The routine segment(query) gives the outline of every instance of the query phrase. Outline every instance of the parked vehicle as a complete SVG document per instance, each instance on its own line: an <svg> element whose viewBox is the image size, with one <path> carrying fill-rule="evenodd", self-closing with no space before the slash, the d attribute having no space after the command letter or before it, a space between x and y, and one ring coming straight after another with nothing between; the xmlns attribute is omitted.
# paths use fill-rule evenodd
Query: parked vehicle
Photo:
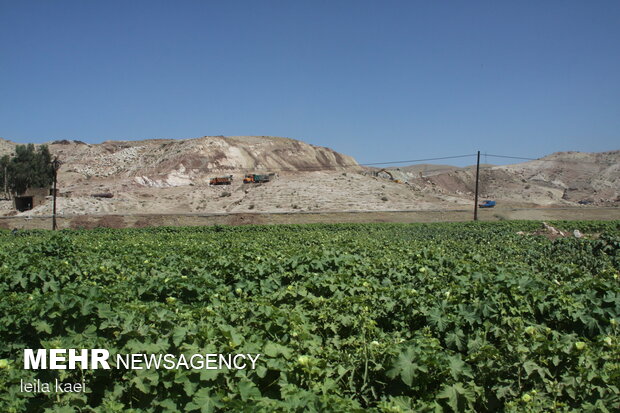
<svg viewBox="0 0 620 413"><path fill-rule="evenodd" d="M276 175L275 173L271 173L269 174L247 174L244 178L243 182L246 183L263 183L270 182Z"/></svg>
<svg viewBox="0 0 620 413"><path fill-rule="evenodd" d="M492 208L496 205L496 201L490 200L486 200L479 204L479 208Z"/></svg>
<svg viewBox="0 0 620 413"><path fill-rule="evenodd" d="M228 176L220 177L215 177L210 180L209 184L212 185L230 185L232 182L233 178L232 174Z"/></svg>

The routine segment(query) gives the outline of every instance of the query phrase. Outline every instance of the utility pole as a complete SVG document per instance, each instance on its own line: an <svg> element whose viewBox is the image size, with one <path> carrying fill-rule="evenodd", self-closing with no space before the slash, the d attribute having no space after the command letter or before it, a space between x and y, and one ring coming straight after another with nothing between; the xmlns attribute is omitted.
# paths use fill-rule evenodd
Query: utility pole
<svg viewBox="0 0 620 413"><path fill-rule="evenodd" d="M475 193L474 214L474 221L478 221L478 202L479 180L480 158L480 151L477 151L477 159L476 174Z"/></svg>
<svg viewBox="0 0 620 413"><path fill-rule="evenodd" d="M56 203L57 195L57 172L60 167L61 163L56 156L52 162L52 167L54 171L53 182L53 207L52 226L52 230L57 230L56 213L56 209L57 201Z"/></svg>

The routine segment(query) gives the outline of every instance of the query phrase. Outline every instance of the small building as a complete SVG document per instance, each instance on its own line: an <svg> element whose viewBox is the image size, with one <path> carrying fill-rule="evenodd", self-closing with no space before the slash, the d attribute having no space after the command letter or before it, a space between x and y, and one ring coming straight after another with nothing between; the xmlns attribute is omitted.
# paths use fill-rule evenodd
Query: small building
<svg viewBox="0 0 620 413"><path fill-rule="evenodd" d="M46 197L50 195L52 191L50 188L28 188L26 191L13 197L13 203L15 209L21 212L25 211L30 210L44 203L45 203Z"/></svg>

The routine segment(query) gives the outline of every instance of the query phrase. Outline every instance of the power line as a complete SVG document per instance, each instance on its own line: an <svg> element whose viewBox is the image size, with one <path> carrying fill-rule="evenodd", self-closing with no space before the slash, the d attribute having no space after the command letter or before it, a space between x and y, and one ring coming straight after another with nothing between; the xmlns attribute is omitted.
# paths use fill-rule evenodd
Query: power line
<svg viewBox="0 0 620 413"><path fill-rule="evenodd" d="M217 168L211 168L211 172L216 172L221 173L228 172L252 172L259 171L282 172L315 172L341 170L349 168L356 168L379 165L410 164L432 161L475 157L477 154L464 154L460 155L439 157L393 161L377 162L353 164L336 165L330 166L325 165L317 166L311 166L292 168L267 168L259 166L248 168L225 167ZM573 160L551 159L545 159L515 156L491 154L483 154L487 157L533 161L563 163L594 164L599 165L614 165L616 163ZM504 165L493 165L489 167L503 166ZM481 166L486 169L490 166Z"/></svg>
<svg viewBox="0 0 620 413"><path fill-rule="evenodd" d="M440 157L420 159L396 161L377 162L369 163L350 164L329 166L304 167L292 168L264 168L260 167L248 168L239 168L229 167L217 169L213 169L217 171L254 171L262 169L279 172L284 172L311 171L334 170L346 168L357 168L365 166L381 165L405 163L413 163L437 160L441 160L471 157L475 157L477 154L470 154L466 155L463 155Z"/></svg>
<svg viewBox="0 0 620 413"><path fill-rule="evenodd" d="M605 165L610 166L617 164L613 162L600 162L583 160L559 159L546 159L536 158L522 157L502 155L486 154L486 156L498 158L511 159L523 160L532 161L549 162L564 163L587 164Z"/></svg>
<svg viewBox="0 0 620 413"><path fill-rule="evenodd" d="M329 166L324 165L322 166L313 166L293 168L266 168L262 167L244 168L229 167L217 168L212 168L213 171L223 172L228 171L243 171L245 172L261 170L266 170L276 172L287 172L310 171L337 170L348 168L357 168L367 166L406 163L412 163L439 160L452 159L477 156L474 154L470 154L468 155L463 155L440 157L422 159L395 161L377 162L369 163L349 164Z"/></svg>
<svg viewBox="0 0 620 413"><path fill-rule="evenodd" d="M228 166L217 168L218 167L209 168L209 172L214 172L223 173L228 172L232 173L243 172L254 172L258 171L267 172L295 172L304 171L309 172L318 171L339 170L349 168L360 168L362 164L346 164L344 165L324 166L289 168L267 168L263 166L258 166L250 168L241 168Z"/></svg>
<svg viewBox="0 0 620 413"><path fill-rule="evenodd" d="M522 157L509 156L501 155L485 154L485 156L500 158L514 159L525 160L539 160L541 159Z"/></svg>
<svg viewBox="0 0 620 413"><path fill-rule="evenodd" d="M431 158L421 159L410 160L396 161L381 162L369 163L364 163L358 164L362 166L383 165L387 164L408 163L413 163L429 161L438 160L452 159L468 157L473 157L477 154L467 154L465 155L450 156L442 157Z"/></svg>

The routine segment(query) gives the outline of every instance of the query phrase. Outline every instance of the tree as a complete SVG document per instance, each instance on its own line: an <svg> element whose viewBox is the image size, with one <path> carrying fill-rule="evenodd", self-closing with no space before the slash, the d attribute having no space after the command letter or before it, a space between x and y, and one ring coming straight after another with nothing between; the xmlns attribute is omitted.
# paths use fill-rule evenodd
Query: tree
<svg viewBox="0 0 620 413"><path fill-rule="evenodd" d="M10 155L5 155L0 158L0 185L2 186L2 190L4 195L4 197L8 197L9 188L8 183L8 171L10 160Z"/></svg>
<svg viewBox="0 0 620 413"><path fill-rule="evenodd" d="M53 183L54 171L51 162L52 159L48 147L42 144L36 151L32 143L27 145L18 145L15 149L15 156L9 160L6 168L8 186L11 191L16 194L22 193L29 188L36 187L48 187ZM0 162L6 161L4 156Z"/></svg>

